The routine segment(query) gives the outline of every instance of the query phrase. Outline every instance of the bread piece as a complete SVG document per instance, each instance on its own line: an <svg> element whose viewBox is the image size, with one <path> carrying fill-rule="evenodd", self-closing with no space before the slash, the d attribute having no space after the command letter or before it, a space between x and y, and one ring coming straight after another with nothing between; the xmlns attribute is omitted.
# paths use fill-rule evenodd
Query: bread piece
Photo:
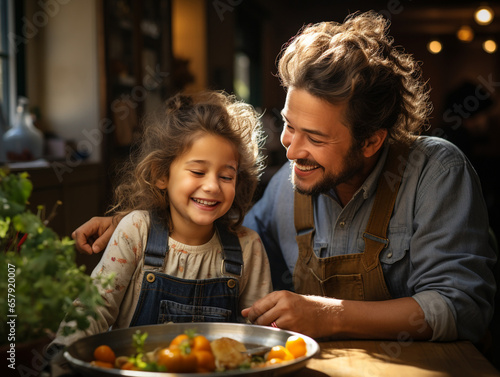
<svg viewBox="0 0 500 377"><path fill-rule="evenodd" d="M218 370L236 369L242 364L250 361L250 356L243 352L247 350L244 344L238 341L231 338L225 337L214 339L211 343L211 348L213 353L215 357L215 361L217 369Z"/></svg>

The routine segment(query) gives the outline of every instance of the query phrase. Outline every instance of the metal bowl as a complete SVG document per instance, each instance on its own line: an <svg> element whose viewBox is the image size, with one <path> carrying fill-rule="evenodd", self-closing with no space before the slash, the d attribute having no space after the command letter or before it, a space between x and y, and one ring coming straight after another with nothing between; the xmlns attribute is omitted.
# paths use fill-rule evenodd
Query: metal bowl
<svg viewBox="0 0 500 377"><path fill-rule="evenodd" d="M223 372L214 372L207 375L214 376L276 376L292 372L305 367L309 359L319 352L319 344L311 338L294 332L269 327L245 324L227 323L172 323L166 324L143 326L114 330L80 339L69 346L64 355L74 370L85 376L107 377L112 376L155 377L165 377L169 376L190 377L204 375L196 373L174 373L139 371L100 368L89 364L93 359L93 352L96 347L103 344L110 346L118 356L135 354L132 344L132 335L138 330L149 333L145 343L145 352L159 348L167 347L172 339L186 330L193 329L198 333L207 337L210 341L223 337L229 337L244 343L247 347L284 345L290 335L299 335L305 340L307 347L307 353L305 357L266 367L240 371L234 370Z"/></svg>

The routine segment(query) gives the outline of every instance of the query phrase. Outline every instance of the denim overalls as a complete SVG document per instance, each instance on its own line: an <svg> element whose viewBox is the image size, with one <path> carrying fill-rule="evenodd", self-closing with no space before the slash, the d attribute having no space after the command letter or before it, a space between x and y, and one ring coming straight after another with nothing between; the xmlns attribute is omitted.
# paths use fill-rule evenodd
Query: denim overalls
<svg viewBox="0 0 500 377"><path fill-rule="evenodd" d="M242 276L243 264L242 251L237 236L229 232L226 227L216 223L216 227L223 247L221 271L226 277L193 280L179 278L162 273L168 250L168 231L164 225L154 213L150 213L151 223L144 258L144 274L139 299L130 326L136 326L172 322L243 322L242 318L239 312L239 282L238 278Z"/></svg>

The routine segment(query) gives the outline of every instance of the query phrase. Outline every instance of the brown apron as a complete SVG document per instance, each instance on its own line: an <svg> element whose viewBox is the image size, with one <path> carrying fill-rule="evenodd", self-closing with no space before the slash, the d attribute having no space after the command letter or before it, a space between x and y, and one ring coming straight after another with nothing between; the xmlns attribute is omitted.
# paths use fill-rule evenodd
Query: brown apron
<svg viewBox="0 0 500 377"><path fill-rule="evenodd" d="M385 282L379 258L380 253L389 243L387 236L387 230L402 177L405 169L410 147L405 144L394 144L390 147L384 167L379 179L376 194L367 227L363 235L365 242L365 249L363 253L348 254L323 258L318 258L313 249L313 239L315 231L313 211L312 197L295 192L294 205L294 220L297 233L296 239L298 244L299 252L293 275L294 288L297 293L333 297L341 299L374 301L390 299L391 297Z"/></svg>

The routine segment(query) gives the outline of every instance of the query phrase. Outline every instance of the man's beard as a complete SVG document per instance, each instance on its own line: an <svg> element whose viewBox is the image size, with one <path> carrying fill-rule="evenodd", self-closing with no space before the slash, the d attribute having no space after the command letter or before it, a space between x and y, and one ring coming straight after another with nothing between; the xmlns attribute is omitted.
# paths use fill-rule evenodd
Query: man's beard
<svg viewBox="0 0 500 377"><path fill-rule="evenodd" d="M363 161L361 149L357 145L353 145L348 151L343 161L343 169L336 174L330 173L326 173L323 178L309 189L304 189L297 184L297 180L293 171L293 163L292 166L291 179L294 190L305 195L311 195L313 196L326 193L333 189L338 185L347 182L356 175L363 169ZM319 165L315 162L304 159L300 159L296 162L301 165ZM324 170L324 167L320 166L319 168Z"/></svg>

